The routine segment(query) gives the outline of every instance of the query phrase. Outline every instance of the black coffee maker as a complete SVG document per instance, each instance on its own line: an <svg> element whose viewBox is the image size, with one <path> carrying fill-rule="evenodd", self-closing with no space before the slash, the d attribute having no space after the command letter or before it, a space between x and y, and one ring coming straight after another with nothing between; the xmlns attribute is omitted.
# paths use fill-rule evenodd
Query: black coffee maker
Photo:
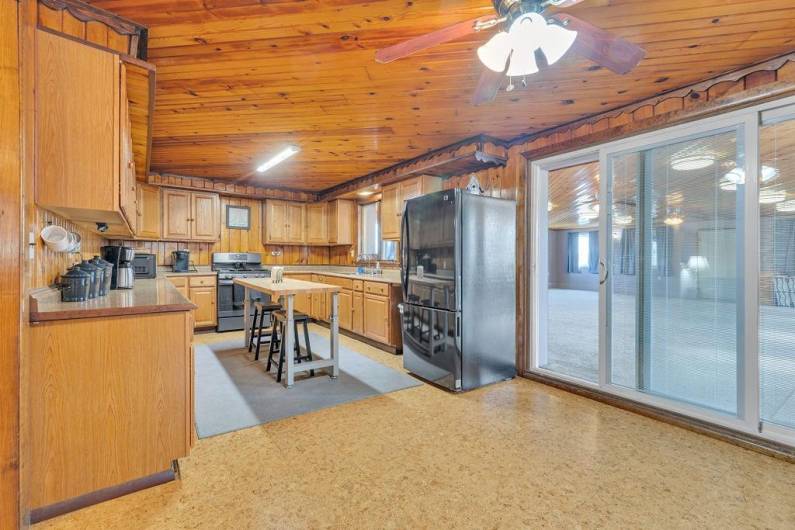
<svg viewBox="0 0 795 530"><path fill-rule="evenodd" d="M135 250L129 247L117 246L104 246L101 248L102 254L102 258L113 265L110 289L132 289L134 286L134 270L132 264L135 254Z"/></svg>
<svg viewBox="0 0 795 530"><path fill-rule="evenodd" d="M172 252L172 266L173 272L188 272L190 264L190 252L187 250L177 250Z"/></svg>

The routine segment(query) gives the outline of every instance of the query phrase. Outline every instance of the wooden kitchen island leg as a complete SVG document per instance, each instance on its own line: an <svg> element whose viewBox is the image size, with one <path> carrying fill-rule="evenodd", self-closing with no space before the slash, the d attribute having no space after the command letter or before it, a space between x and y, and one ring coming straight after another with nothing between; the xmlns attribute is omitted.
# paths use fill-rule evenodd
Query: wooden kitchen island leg
<svg viewBox="0 0 795 530"><path fill-rule="evenodd" d="M295 371L294 360L295 362L294 345L294 304L295 294L288 294L287 299L286 312L287 316L284 333L282 335L282 339L284 343L286 370L286 376L285 386L290 389L294 383Z"/></svg>
<svg viewBox="0 0 795 530"><path fill-rule="evenodd" d="M331 313L330 318L331 322L330 329L330 355L332 362L333 360L331 378L336 379L339 375L339 326L338 303L339 292L333 292L331 296Z"/></svg>
<svg viewBox="0 0 795 530"><path fill-rule="evenodd" d="M243 325L245 332L245 340L244 344L247 348L251 341L252 336L251 331L251 289L247 287L244 287L244 306Z"/></svg>

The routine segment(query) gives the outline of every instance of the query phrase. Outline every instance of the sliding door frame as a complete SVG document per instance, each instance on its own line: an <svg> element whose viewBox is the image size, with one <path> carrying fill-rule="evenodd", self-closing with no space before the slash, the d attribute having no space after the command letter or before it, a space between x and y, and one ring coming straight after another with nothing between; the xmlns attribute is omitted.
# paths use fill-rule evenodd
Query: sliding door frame
<svg viewBox="0 0 795 530"><path fill-rule="evenodd" d="M759 190L758 178L760 163L759 135L762 113L795 117L795 96L792 96L658 130L648 132L579 150L528 162L530 182L528 246L530 273L527 306L531 310L528 321L529 345L526 362L529 372L608 393L627 400L651 406L795 447L795 430L763 422L760 417L759 320L760 223ZM742 212L737 232L738 244L744 249L738 274L742 275L742 296L738 297L738 315L737 406L736 415L624 387L611 383L610 334L610 272L611 188L608 167L608 156L651 148L657 145L681 141L734 129L743 141L742 163L746 177L745 191L737 210ZM548 262L547 245L547 208L549 171L595 161L600 161L600 255L599 376L598 384L541 368L543 356L543 324L547 308L541 293L546 287Z"/></svg>

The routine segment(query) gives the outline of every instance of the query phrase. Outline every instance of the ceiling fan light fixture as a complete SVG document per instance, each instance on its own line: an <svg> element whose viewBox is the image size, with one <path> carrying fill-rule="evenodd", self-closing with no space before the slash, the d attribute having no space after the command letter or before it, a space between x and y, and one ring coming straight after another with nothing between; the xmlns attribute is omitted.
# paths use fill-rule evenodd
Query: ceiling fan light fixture
<svg viewBox="0 0 795 530"><path fill-rule="evenodd" d="M681 156L674 158L671 162L672 169L679 171L691 171L703 169L713 166L716 162L716 158L714 155L705 153L706 154L701 154Z"/></svg>
<svg viewBox="0 0 795 530"><path fill-rule="evenodd" d="M784 202L786 199L786 192L782 190L778 190L768 188L759 190L759 204L774 204Z"/></svg>
<svg viewBox="0 0 795 530"><path fill-rule="evenodd" d="M483 45L478 48L477 55L484 66L495 72L503 72L512 48L511 38L507 32L502 31L497 33Z"/></svg>
<svg viewBox="0 0 795 530"><path fill-rule="evenodd" d="M544 37L540 46L548 65L553 65L565 55L571 47L578 36L578 32L566 29L556 24L547 24Z"/></svg>
<svg viewBox="0 0 795 530"><path fill-rule="evenodd" d="M526 48L524 49L515 49L511 55L510 63L506 75L513 77L519 77L533 74L538 72L539 70L535 56L532 50Z"/></svg>

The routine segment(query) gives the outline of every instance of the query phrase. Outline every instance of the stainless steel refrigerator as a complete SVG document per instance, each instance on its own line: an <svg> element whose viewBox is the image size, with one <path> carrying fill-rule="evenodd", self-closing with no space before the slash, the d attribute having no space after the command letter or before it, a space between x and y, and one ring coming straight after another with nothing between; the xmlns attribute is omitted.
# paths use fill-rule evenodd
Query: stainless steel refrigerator
<svg viewBox="0 0 795 530"><path fill-rule="evenodd" d="M515 243L516 209L513 201L477 195L460 190L447 190L408 200L403 218L401 241L401 276L403 291L401 310L404 368L424 379L455 391L467 390L515 376L516 344L516 293L515 284L516 264Z"/></svg>

